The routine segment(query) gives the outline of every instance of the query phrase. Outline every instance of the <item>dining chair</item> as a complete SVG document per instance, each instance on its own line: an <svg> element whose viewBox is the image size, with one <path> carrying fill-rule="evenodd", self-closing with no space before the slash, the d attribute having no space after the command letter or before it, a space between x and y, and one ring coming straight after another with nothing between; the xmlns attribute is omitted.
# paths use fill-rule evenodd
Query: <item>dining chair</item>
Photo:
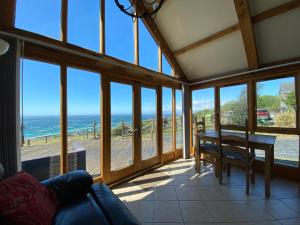
<svg viewBox="0 0 300 225"><path fill-rule="evenodd" d="M223 166L227 165L227 176L231 176L231 164L241 168L245 168L246 178L246 194L249 195L250 177L253 184L255 181L255 171L254 166L255 158L255 154L254 150L249 147L249 138L248 123L245 119L245 133L242 137L238 132L237 134L231 133L227 134L222 132L222 124L218 131L218 135L220 139L219 145L220 151L219 170L219 181L222 185L222 170Z"/></svg>
<svg viewBox="0 0 300 225"><path fill-rule="evenodd" d="M216 175L217 177L219 172L218 167L218 159L220 155L219 152L218 145L214 143L209 143L204 140L201 143L201 138L198 136L200 135L206 131L205 122L205 117L204 117L199 121L198 122L197 117L195 117L194 121L195 129L196 139L195 160L195 169L197 173L200 173L201 169L201 162L203 162L205 167L207 162L212 164Z"/></svg>

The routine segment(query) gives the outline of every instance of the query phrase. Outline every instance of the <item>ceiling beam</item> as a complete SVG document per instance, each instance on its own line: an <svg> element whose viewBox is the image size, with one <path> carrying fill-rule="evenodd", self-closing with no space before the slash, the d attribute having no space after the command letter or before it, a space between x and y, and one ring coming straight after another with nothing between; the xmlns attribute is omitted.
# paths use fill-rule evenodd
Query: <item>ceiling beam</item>
<svg viewBox="0 0 300 225"><path fill-rule="evenodd" d="M253 23L257 23L274 16L279 15L294 9L300 7L300 0L293 0L289 2L278 6L271 9L265 11L251 18Z"/></svg>
<svg viewBox="0 0 300 225"><path fill-rule="evenodd" d="M217 39L240 29L239 24L235 24L231 26L214 34L207 37L196 42L192 44L182 48L174 52L174 55L177 56L186 52L193 49L206 44L207 43L213 41Z"/></svg>
<svg viewBox="0 0 300 225"><path fill-rule="evenodd" d="M210 36L195 42L175 51L174 54L177 56L182 54L193 49L208 43L209 42L216 40L236 31L240 29L240 28L239 24L235 24ZM289 2L270 9L259 14L251 17L253 25L254 24L260 22L271 17L279 15L296 8L300 7L300 0L293 0Z"/></svg>
<svg viewBox="0 0 300 225"><path fill-rule="evenodd" d="M234 3L239 22L245 50L249 69L256 69L259 67L259 63L257 50L254 32L253 25L251 20L251 16L248 3L248 0L234 0Z"/></svg>

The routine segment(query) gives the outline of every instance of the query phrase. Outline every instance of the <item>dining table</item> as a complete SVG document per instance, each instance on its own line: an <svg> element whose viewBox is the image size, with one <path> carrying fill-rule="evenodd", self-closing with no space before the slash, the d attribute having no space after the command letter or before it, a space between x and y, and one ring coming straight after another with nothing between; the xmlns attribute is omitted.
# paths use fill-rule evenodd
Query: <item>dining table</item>
<svg viewBox="0 0 300 225"><path fill-rule="evenodd" d="M264 171L265 183L265 197L268 198L270 197L271 189L271 181L273 176L274 154L274 147L276 139L276 136L271 135L259 134L249 134L249 146L250 148L256 150L254 149L263 150L265 153L265 167ZM214 130L207 130L204 132L200 132L196 134L195 133L196 139L196 143L201 140L204 141L217 142L219 136L218 131ZM241 137L245 137L245 132L226 131L222 131L221 134L223 136L229 135L233 135ZM197 147L197 145L194 146Z"/></svg>

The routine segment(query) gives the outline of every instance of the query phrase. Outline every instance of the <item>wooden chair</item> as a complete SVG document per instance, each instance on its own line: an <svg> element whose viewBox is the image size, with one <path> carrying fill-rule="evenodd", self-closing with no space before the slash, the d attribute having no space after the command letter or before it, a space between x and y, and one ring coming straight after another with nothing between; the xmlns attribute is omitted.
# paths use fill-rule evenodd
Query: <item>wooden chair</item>
<svg viewBox="0 0 300 225"><path fill-rule="evenodd" d="M250 176L251 174L251 182L254 183L255 181L255 172L254 168L255 156L254 150L250 149L249 144L249 137L248 124L246 119L245 124L245 138L234 134L230 134L226 135L221 133L222 125L220 125L219 134L220 140L219 145L220 151L219 170L219 181L222 185L222 170L223 166L227 165L227 176L231 176L231 165L235 165L239 167L244 168L246 173L246 191L247 195L249 194Z"/></svg>
<svg viewBox="0 0 300 225"><path fill-rule="evenodd" d="M214 170L217 177L218 175L218 159L220 154L219 153L218 145L213 143L207 143L204 139L201 143L201 138L197 135L196 137L195 162L195 169L197 173L200 173L201 169L201 163L202 161L206 167L206 162L212 163L214 167ZM195 116L194 123L195 127L194 130L194 134L200 134L206 131L205 122L205 116L204 118L203 116L201 121L197 121L197 119Z"/></svg>

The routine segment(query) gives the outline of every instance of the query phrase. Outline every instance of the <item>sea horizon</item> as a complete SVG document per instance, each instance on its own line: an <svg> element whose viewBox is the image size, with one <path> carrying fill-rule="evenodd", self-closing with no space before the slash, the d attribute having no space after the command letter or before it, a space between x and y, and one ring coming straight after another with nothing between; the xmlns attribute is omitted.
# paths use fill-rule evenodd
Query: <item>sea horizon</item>
<svg viewBox="0 0 300 225"><path fill-rule="evenodd" d="M24 139L32 139L49 136L60 136L60 115L27 115L23 117L24 125ZM84 132L90 131L89 132L93 131L95 125L96 132L100 130L100 114L96 115L68 115L68 134L72 134ZM112 128L119 126L123 122L131 127L132 123L132 114L112 114L111 119L111 124ZM142 114L142 121L148 120L155 119L156 114ZM165 114L162 116L167 117L171 116L171 114Z"/></svg>

